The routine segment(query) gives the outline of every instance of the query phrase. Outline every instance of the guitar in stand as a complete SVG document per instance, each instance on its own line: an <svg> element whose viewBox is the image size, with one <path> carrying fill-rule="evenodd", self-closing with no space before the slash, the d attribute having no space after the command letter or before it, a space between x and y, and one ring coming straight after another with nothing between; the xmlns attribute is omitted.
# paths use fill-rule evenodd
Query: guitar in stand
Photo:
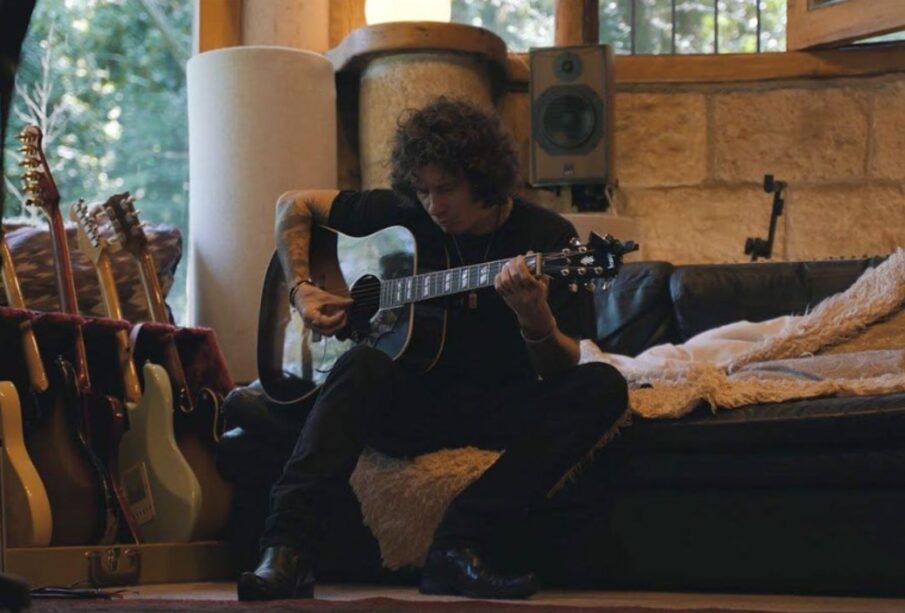
<svg viewBox="0 0 905 613"><path fill-rule="evenodd" d="M123 382L124 400L129 426L119 445L118 470L132 513L139 525L144 542L188 542L195 532L201 508L201 490L197 479L178 447L174 436L172 391L170 380L164 368L149 362L143 366L144 392L140 386L132 355L131 343L126 330L118 330L115 337ZM92 262L96 269L107 314L112 319L122 320L123 316L106 241L99 234L95 223L84 202L72 206L69 218L77 223L79 248ZM125 197L118 194L109 200Z"/></svg>
<svg viewBox="0 0 905 613"><path fill-rule="evenodd" d="M104 475L103 464L88 444L87 425L84 420L82 402L72 364L60 356L45 366L31 324L22 327L22 343L30 387L26 412L25 439L28 452L44 484L50 504L53 525L50 545L88 545L112 540L117 528L114 498ZM5 238L1 243L3 251L3 278L9 305L22 310L26 307ZM28 155L23 162L27 169L25 176L26 192L39 189L35 173L41 173L40 160ZM25 154L34 146L25 135L20 135Z"/></svg>
<svg viewBox="0 0 905 613"><path fill-rule="evenodd" d="M5 469L2 494L4 499L5 517L5 527L8 547L42 547L50 544L53 526L52 512L46 488L27 450L24 437L22 408L19 395L13 383L0 381L0 435L4 443ZM30 389L36 393L46 392L49 386L38 349L36 338L29 320L24 320L19 324ZM8 303L15 308L24 308L24 302L5 234L0 225L0 258L2 262L2 275Z"/></svg>
<svg viewBox="0 0 905 613"><path fill-rule="evenodd" d="M195 394L190 388L172 329L164 337L162 361L173 387L173 406L177 444L197 478L201 488L201 511L194 539L201 540L215 538L222 534L229 517L233 489L232 484L224 479L216 468L215 446L224 428L220 416L221 394L204 386ZM120 244L137 263L153 323L170 326L169 319L155 264L132 197L127 192L107 201L103 208L115 231Z"/></svg>
<svg viewBox="0 0 905 613"><path fill-rule="evenodd" d="M109 523L101 542L107 544L118 542L140 543L138 527L132 515L116 470L120 440L125 429L125 417L121 401L110 396L97 393L91 388L86 350L81 325L74 328L74 372L77 394L70 399L81 408L82 429L88 445L102 463L103 477L112 496L114 521ZM37 126L26 126L21 133L23 149L29 170L26 175L29 203L40 207L48 218L50 224L58 287L62 311L67 314L78 316L77 297L65 229L59 206L60 197L42 149L42 133Z"/></svg>
<svg viewBox="0 0 905 613"><path fill-rule="evenodd" d="M409 230L400 226L393 226L364 237L351 237L324 227L312 226L310 251L310 273L314 283L330 292L351 297L353 302L348 311L349 325L335 337L326 337L307 327L288 300L288 289L278 256L274 253L266 272L262 295L258 331L258 372L262 386L269 397L276 402L294 403L314 392L324 381L338 358L355 345L366 344L375 347L414 372L426 372L436 363L442 350L446 323L446 302L438 299L491 286L508 259L449 269L445 268L448 257L442 247L419 244ZM568 283L571 290L605 288L617 274L625 254L638 249L633 241L622 243L609 235L603 236L592 233L588 245L582 245L576 238L570 248L555 252L525 256L528 267L538 275L549 275L554 283Z"/></svg>

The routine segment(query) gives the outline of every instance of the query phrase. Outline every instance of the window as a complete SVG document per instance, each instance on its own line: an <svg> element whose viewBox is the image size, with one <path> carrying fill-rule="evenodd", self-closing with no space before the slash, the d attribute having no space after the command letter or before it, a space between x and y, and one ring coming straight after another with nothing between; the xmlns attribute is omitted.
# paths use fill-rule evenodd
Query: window
<svg viewBox="0 0 905 613"><path fill-rule="evenodd" d="M746 53L766 51L784 51L786 0L600 0L600 41L613 44L617 53L644 54Z"/></svg>
<svg viewBox="0 0 905 613"><path fill-rule="evenodd" d="M531 47L552 46L554 38L554 0L452 0L452 21L482 27L495 33L505 41L510 51L526 51Z"/></svg>
<svg viewBox="0 0 905 613"><path fill-rule="evenodd" d="M22 50L7 133L5 162L6 215L32 217L42 215L23 206L19 189L18 146L15 136L26 123L37 123L45 135L45 150L65 207L80 198L99 202L118 192L129 191L137 198L143 221L172 223L181 229L186 253L188 176L185 64L191 52L192 3L181 0L67 0L38 2ZM178 323L185 322L185 262L184 258L168 298Z"/></svg>
<svg viewBox="0 0 905 613"><path fill-rule="evenodd" d="M742 53L785 50L786 0L600 0L599 17L600 42L612 44L617 53L628 54L714 53ZM498 34L507 44L511 51L525 51L534 46L552 46L554 38L554 0L452 0L452 21L484 27Z"/></svg>

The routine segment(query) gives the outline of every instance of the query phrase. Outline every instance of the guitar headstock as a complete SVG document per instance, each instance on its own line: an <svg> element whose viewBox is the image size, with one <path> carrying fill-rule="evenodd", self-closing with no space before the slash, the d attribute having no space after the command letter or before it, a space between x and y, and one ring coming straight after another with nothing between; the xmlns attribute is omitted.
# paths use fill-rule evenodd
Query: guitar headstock
<svg viewBox="0 0 905 613"><path fill-rule="evenodd" d="M27 196L26 204L40 207L49 217L59 213L60 195L49 168L43 149L43 134L40 128L34 125L28 125L19 133L18 138L21 144L20 151L23 155L23 160L19 163L26 169L23 175L24 189Z"/></svg>
<svg viewBox="0 0 905 613"><path fill-rule="evenodd" d="M96 222L89 212L85 201L81 199L70 208L70 220L76 223L78 230L77 237L79 250L89 258L93 264L97 264L100 259L105 256L108 245L106 240L101 236Z"/></svg>
<svg viewBox="0 0 905 613"><path fill-rule="evenodd" d="M104 211L110 221L123 248L135 257L140 257L147 249L148 241L138 217L139 212L134 207L135 199L127 191L108 200L103 206Z"/></svg>
<svg viewBox="0 0 905 613"><path fill-rule="evenodd" d="M576 238L572 240L571 246L559 253L545 254L543 262L544 272L555 279L559 278L568 281L571 291L577 291L580 284L590 291L607 288L619 272L625 255L638 249L638 245L633 241L622 242L608 234L602 235L592 232L587 244L583 244Z"/></svg>

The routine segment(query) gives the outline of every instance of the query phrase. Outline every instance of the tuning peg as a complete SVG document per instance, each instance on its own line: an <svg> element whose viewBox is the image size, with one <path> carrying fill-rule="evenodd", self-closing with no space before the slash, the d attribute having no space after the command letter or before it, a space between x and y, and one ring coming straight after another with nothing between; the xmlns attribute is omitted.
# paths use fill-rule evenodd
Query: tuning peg
<svg viewBox="0 0 905 613"><path fill-rule="evenodd" d="M568 286L569 291L573 293L577 293L579 288L577 283L570 283Z"/></svg>
<svg viewBox="0 0 905 613"><path fill-rule="evenodd" d="M579 276L585 276L587 273L587 269L584 267L580 267L576 269L576 274Z"/></svg>
<svg viewBox="0 0 905 613"><path fill-rule="evenodd" d="M561 276L566 277L570 276L571 272L569 268L562 268L560 271Z"/></svg>
<svg viewBox="0 0 905 613"><path fill-rule="evenodd" d="M570 246L575 249L578 249L582 244L579 238L575 237L572 237L569 241Z"/></svg>
<svg viewBox="0 0 905 613"><path fill-rule="evenodd" d="M595 275L599 276L603 275L604 271L603 267L598 266L593 268L593 271Z"/></svg>
<svg viewBox="0 0 905 613"><path fill-rule="evenodd" d="M596 289L596 285L593 281L589 281L584 284L584 288L588 291L593 293Z"/></svg>

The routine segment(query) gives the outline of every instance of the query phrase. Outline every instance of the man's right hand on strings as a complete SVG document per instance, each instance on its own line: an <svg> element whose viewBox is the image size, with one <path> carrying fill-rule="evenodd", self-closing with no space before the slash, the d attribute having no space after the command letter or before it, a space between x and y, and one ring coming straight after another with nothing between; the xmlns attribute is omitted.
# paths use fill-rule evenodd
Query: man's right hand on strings
<svg viewBox="0 0 905 613"><path fill-rule="evenodd" d="M310 283L303 283L295 294L295 305L300 313L305 326L323 335L333 336L345 327L348 322L348 309L353 303L352 299L330 293Z"/></svg>

